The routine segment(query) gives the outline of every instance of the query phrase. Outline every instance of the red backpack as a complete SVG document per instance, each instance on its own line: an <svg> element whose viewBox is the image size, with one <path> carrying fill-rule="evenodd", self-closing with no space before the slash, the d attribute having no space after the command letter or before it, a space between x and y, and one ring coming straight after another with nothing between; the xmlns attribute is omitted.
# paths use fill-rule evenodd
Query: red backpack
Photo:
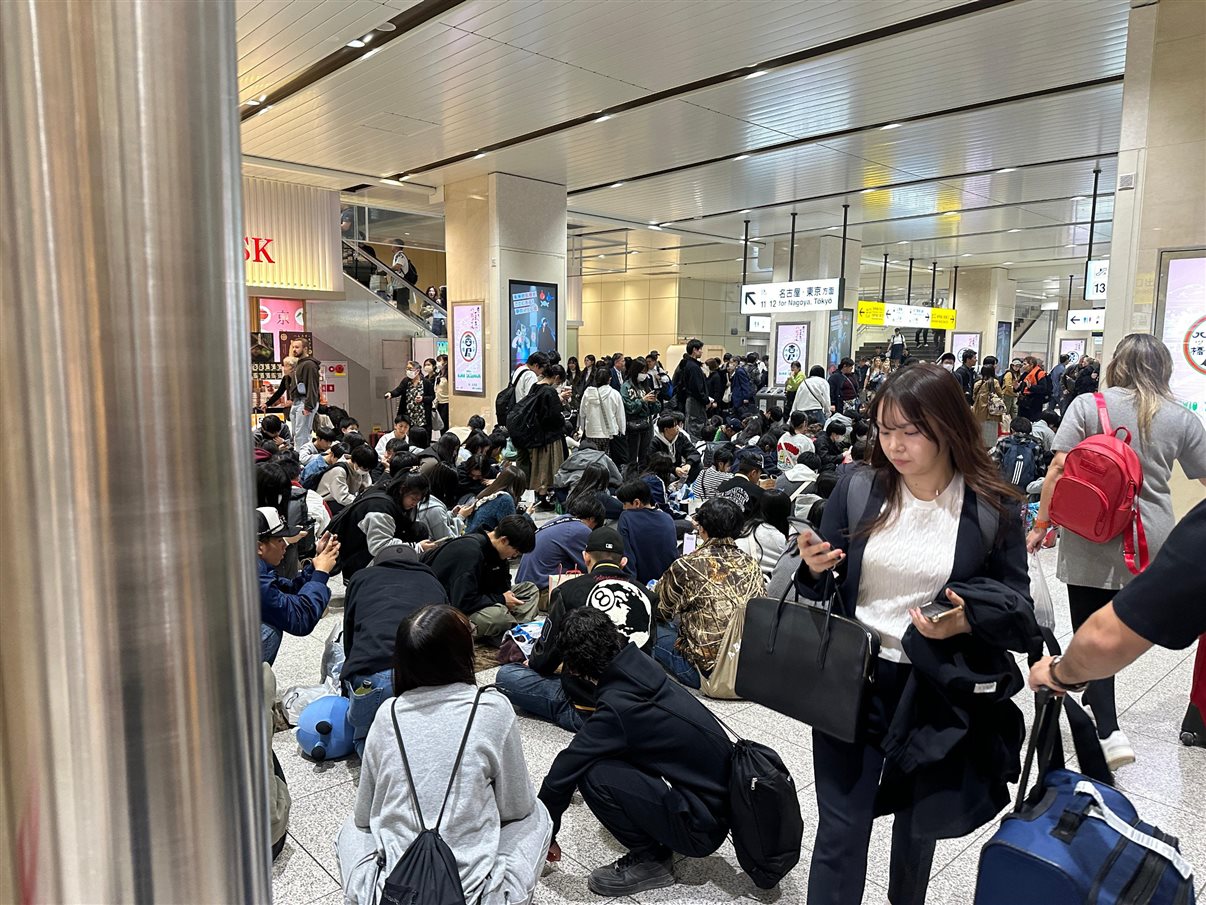
<svg viewBox="0 0 1206 905"><path fill-rule="evenodd" d="M1090 541L1104 543L1125 532L1124 556L1127 567L1135 575L1146 569L1149 560L1147 543L1138 505L1138 499L1143 480L1142 466L1136 453L1130 445L1131 433L1124 427L1112 430L1103 395L1094 393L1103 432L1085 439L1066 454L1063 473L1055 486L1049 513L1050 521ZM1126 434L1124 439L1117 437L1118 431ZM1136 545L1140 564L1136 567Z"/></svg>

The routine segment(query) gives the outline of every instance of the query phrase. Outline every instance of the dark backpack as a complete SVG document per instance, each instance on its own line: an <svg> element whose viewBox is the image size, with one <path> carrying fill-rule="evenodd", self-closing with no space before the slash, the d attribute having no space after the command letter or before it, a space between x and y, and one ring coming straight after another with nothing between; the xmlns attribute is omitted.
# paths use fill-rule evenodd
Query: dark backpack
<svg viewBox="0 0 1206 905"><path fill-rule="evenodd" d="M316 491L323 475L333 466L326 464L324 459L324 465L316 470L308 471L304 471L300 482L303 488Z"/></svg>
<svg viewBox="0 0 1206 905"><path fill-rule="evenodd" d="M439 829L451 791L460 767L471 728L483 693L492 685L478 689L453 767L437 821L431 829L427 828L416 792L412 773L396 717L396 702L391 708L391 717L413 803L421 830L396 863L385 881L379 905L467 905L455 855L440 835ZM378 869L383 871L385 855L378 854Z"/></svg>
<svg viewBox="0 0 1206 905"><path fill-rule="evenodd" d="M513 444L517 449L529 449L541 445L538 440L544 432L540 417L542 406L540 398L542 394L539 387L535 387L516 405L511 406L506 416L504 423Z"/></svg>
<svg viewBox="0 0 1206 905"><path fill-rule="evenodd" d="M1023 490L1038 477L1038 451L1033 441L1027 439L1011 436L1001 440L1001 460L1000 465L1002 476L1006 482L1013 484Z"/></svg>
<svg viewBox="0 0 1206 905"><path fill-rule="evenodd" d="M288 523L295 534L306 530L306 536L296 544L297 554L300 559L310 559L316 555L316 539L314 535L315 520L309 514L306 497L307 493L306 489L294 486L291 490L291 494L288 506Z"/></svg>
<svg viewBox="0 0 1206 905"><path fill-rule="evenodd" d="M495 404L496 424L506 426L508 415L515 404L515 389L518 378L522 375L522 371L517 371L512 377L507 387L497 394Z"/></svg>

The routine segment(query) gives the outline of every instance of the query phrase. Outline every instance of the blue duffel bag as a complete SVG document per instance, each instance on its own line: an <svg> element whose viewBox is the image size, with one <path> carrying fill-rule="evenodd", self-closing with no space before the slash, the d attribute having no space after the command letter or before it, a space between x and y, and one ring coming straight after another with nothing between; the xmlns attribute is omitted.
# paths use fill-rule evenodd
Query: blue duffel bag
<svg viewBox="0 0 1206 905"><path fill-rule="evenodd" d="M1036 719L1019 788L1019 803L981 850L974 905L1073 905L1191 905L1195 902L1192 868L1179 851L1177 839L1142 821L1130 801L1112 786L1067 769L1048 769L1053 741L1059 734L1060 700L1048 692L1040 692ZM1033 791L1022 800L1037 749L1039 778Z"/></svg>

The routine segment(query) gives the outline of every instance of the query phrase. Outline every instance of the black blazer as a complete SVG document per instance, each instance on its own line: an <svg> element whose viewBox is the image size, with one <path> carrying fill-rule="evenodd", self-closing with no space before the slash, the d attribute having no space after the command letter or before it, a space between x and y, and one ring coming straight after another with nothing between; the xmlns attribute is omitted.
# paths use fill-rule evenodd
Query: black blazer
<svg viewBox="0 0 1206 905"><path fill-rule="evenodd" d="M977 496L969 486L965 492L956 543L954 562L949 581L967 581L978 576L996 579L1030 600L1030 584L1020 506L999 519L997 536L987 559L981 562L982 543L977 512ZM851 541L847 515L847 497L851 475L847 473L841 476L825 507L820 532L821 538L848 554L837 568L841 598L840 614L853 619L857 603L862 564L867 538L860 536ZM819 600L824 589L824 577L819 581L813 580L806 564L802 560L795 582L801 597ZM882 481L876 478L867 507L858 522L859 526L869 523L878 513L887 496Z"/></svg>

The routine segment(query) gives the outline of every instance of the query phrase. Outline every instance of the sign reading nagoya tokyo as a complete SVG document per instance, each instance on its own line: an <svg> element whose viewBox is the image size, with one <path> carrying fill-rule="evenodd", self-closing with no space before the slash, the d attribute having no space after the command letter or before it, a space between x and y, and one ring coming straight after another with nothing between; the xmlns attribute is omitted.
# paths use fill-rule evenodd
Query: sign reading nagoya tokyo
<svg viewBox="0 0 1206 905"><path fill-rule="evenodd" d="M812 281L743 285L741 291L741 302L740 313L744 315L758 315L785 314L834 309L839 305L839 279L827 279Z"/></svg>

